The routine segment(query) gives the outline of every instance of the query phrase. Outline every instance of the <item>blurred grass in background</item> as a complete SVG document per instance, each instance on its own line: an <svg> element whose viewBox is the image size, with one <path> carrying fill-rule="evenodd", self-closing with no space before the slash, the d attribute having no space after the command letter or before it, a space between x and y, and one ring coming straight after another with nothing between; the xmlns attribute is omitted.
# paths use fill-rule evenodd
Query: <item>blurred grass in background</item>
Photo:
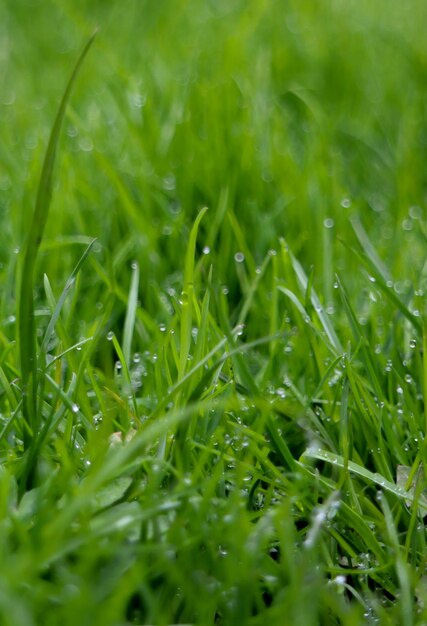
<svg viewBox="0 0 427 626"><path fill-rule="evenodd" d="M425 243L417 226L425 196L426 175L420 164L425 160L427 140L424 80L427 52L418 28L426 16L423 3L315 2L126 2L3 3L1 19L2 93L1 116L3 263L22 241L48 129L68 71L83 40L98 24L101 30L96 49L80 80L66 126L49 237L76 235L98 236L113 259L119 254L121 264L137 258L147 273L147 281L161 286L179 266L187 240L181 235L202 204L211 208L206 228L214 224L215 248L221 251L215 267L216 279L231 282L230 266L237 247L223 213L231 207L257 263L283 234L308 268L314 262L325 271L317 277L330 298L333 258L338 253L340 270L350 272L352 259L343 254L337 237L347 238L349 217L358 214L395 278L419 281L418 259ZM63 272L63 254L49 259L51 278ZM147 307L156 297L144 286ZM325 233L325 222L334 225L331 233Z"/></svg>

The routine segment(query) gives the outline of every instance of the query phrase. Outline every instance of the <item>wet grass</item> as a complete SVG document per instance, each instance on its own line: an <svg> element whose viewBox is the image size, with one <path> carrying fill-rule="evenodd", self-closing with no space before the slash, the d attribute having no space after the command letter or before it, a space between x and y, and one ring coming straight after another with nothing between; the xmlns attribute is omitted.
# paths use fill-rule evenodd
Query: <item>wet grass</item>
<svg viewBox="0 0 427 626"><path fill-rule="evenodd" d="M0 622L15 626L86 623L119 626L127 624L352 625L371 623L422 626L427 620L426 549L427 311L426 180L427 132L424 79L427 55L418 27L427 18L424 3L366 2L285 3L249 2L134 2L28 3L21 1L0 6L0 221ZM65 86L82 48L97 24L101 29L69 96Z"/></svg>

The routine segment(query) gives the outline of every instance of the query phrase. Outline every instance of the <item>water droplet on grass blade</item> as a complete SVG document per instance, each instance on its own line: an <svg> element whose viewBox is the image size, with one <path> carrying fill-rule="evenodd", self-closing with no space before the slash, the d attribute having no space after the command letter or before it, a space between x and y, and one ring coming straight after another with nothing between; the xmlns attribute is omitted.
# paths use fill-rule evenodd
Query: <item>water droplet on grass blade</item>
<svg viewBox="0 0 427 626"><path fill-rule="evenodd" d="M146 96L142 94L139 93L135 93L130 96L130 100L131 104L134 108L142 108L144 105L146 101Z"/></svg>
<svg viewBox="0 0 427 626"><path fill-rule="evenodd" d="M167 191L171 191L175 190L176 186L176 180L174 175L172 174L168 174L163 180L163 188Z"/></svg>
<svg viewBox="0 0 427 626"><path fill-rule="evenodd" d="M92 151L94 146L93 142L90 137L85 137L80 139L79 144L79 148L84 152L90 152Z"/></svg>
<svg viewBox="0 0 427 626"><path fill-rule="evenodd" d="M180 304L183 305L188 305L188 296L187 292L183 291L180 296L179 301Z"/></svg>

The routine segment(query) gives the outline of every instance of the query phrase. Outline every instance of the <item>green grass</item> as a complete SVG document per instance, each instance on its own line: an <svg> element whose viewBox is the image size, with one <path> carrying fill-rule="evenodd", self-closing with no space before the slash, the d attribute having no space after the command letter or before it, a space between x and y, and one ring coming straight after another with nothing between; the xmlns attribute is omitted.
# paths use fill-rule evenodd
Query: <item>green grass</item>
<svg viewBox="0 0 427 626"><path fill-rule="evenodd" d="M419 626L427 624L426 543L427 485L427 224L426 201L427 113L425 105L426 47L419 31L427 16L424 2L394 2L224 0L212 2L170 0L51 2L17 0L0 4L0 624L18 626L172 624L250 626L396 624ZM98 25L100 30L83 64L85 44Z"/></svg>

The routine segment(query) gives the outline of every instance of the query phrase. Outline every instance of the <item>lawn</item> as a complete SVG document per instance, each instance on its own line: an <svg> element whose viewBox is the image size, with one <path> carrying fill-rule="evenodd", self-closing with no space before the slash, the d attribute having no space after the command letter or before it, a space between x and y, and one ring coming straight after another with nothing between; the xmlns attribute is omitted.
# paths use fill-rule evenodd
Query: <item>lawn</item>
<svg viewBox="0 0 427 626"><path fill-rule="evenodd" d="M424 0L323 0L3 0L0 11L0 626L168 626L173 624L209 626L355 626L366 624L421 626L427 625L427 266L427 45L422 26L427 19Z"/></svg>

